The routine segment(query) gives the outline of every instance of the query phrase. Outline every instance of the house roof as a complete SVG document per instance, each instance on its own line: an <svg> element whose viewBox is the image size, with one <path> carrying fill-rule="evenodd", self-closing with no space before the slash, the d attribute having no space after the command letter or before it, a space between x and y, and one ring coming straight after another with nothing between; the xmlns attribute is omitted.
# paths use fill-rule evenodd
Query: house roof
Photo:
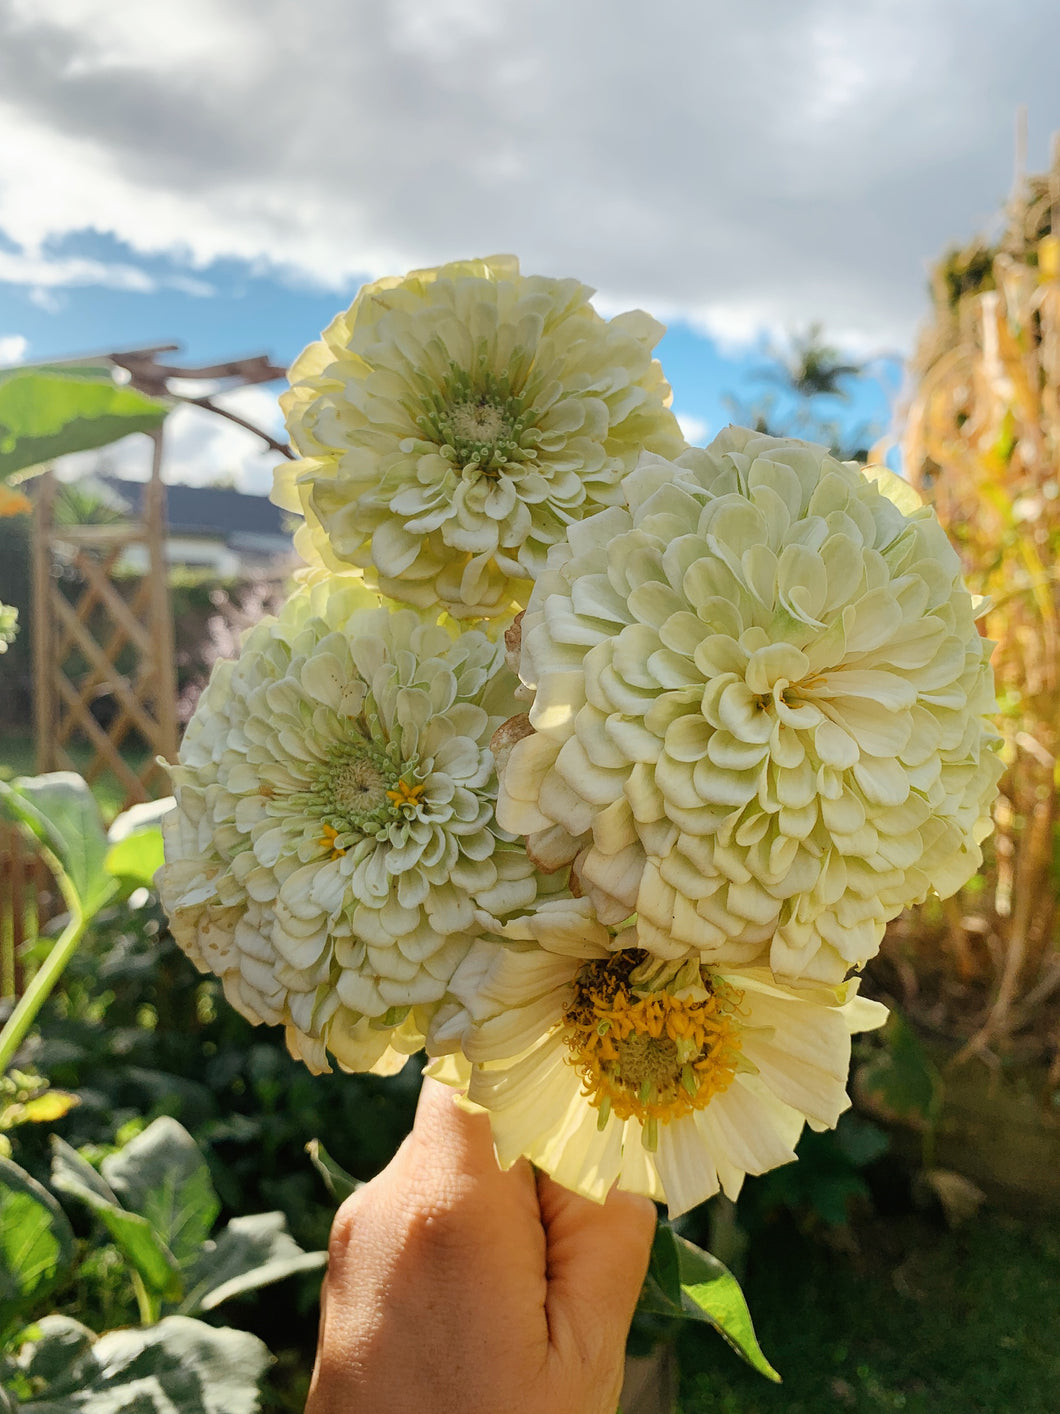
<svg viewBox="0 0 1060 1414"><path fill-rule="evenodd" d="M202 535L227 542L246 537L274 537L289 542L291 537L286 525L288 515L263 495L250 494L227 488L178 484L166 484L166 515L168 532L172 535ZM125 501L132 512L139 513L146 483L107 475L99 478Z"/></svg>

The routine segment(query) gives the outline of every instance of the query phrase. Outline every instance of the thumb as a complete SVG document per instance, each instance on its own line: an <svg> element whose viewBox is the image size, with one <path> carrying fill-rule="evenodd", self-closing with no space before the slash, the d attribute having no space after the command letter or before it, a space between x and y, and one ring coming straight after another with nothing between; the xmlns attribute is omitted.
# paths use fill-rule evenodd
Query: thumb
<svg viewBox="0 0 1060 1414"><path fill-rule="evenodd" d="M548 1288L546 1302L549 1325L554 1341L563 1330L590 1330L596 1327L623 1346L646 1273L656 1224L656 1211L653 1202L644 1196L613 1189L604 1204L597 1204L563 1187L541 1171L537 1175L541 1219L547 1235Z"/></svg>

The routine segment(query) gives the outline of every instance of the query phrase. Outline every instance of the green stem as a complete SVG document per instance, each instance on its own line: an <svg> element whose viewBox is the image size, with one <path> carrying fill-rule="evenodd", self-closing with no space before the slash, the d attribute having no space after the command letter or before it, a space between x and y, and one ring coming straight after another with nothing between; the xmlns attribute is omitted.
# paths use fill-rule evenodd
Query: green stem
<svg viewBox="0 0 1060 1414"><path fill-rule="evenodd" d="M0 1076L4 1073L42 1006L78 947L89 921L79 908L75 908L44 962L34 976L0 1032Z"/></svg>
<svg viewBox="0 0 1060 1414"><path fill-rule="evenodd" d="M150 1293L142 1277L138 1271L132 1268L131 1273L132 1282L136 1297L141 1326L146 1327L153 1326L159 1322L161 1315L161 1297Z"/></svg>

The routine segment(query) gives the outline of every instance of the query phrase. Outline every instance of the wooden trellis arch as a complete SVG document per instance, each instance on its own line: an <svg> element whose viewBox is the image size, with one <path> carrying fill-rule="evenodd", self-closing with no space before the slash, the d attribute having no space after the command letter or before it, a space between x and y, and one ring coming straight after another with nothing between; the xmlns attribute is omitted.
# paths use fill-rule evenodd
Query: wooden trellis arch
<svg viewBox="0 0 1060 1414"><path fill-rule="evenodd" d="M126 806L167 793L168 778L157 758L174 759L178 744L173 630L167 572L163 427L149 435L153 443L150 479L145 488L139 520L116 525L57 525L54 512L57 485L50 472L42 479L36 503L33 566L34 696L38 770L79 769L71 752L75 741L90 754L82 773L91 784L108 770L119 784ZM199 368L180 368L157 362L176 345L103 356L129 374L134 387L205 408L245 427L278 451L290 456L287 446L206 397L185 397L173 389L172 380L224 379L238 386L273 381L285 372L263 356ZM113 571L132 546L144 547L147 569L128 593L119 588ZM133 741L137 748L132 763L127 749Z"/></svg>
<svg viewBox="0 0 1060 1414"><path fill-rule="evenodd" d="M152 477L144 492L142 521L115 526L58 525L52 517L57 484L48 472L36 504L37 524L34 539L34 660L36 733L39 770L78 769L69 748L80 737L94 752L83 773L91 785L108 769L120 785L127 805L165 793L165 774L155 758L173 759L177 746L176 694L173 635L165 557L164 487L161 478L163 431L153 433ZM117 562L135 544L146 548L147 569L127 598L112 577ZM145 758L138 770L129 764L121 750L133 732ZM122 672L118 660L132 658L132 665ZM101 719L100 702L106 702L109 711Z"/></svg>

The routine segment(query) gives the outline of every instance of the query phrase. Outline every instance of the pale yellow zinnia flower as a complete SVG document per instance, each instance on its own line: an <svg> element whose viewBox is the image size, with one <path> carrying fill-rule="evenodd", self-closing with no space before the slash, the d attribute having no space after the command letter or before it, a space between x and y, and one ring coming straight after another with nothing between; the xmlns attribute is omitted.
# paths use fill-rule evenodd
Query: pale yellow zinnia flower
<svg viewBox="0 0 1060 1414"><path fill-rule="evenodd" d="M500 616L521 602L566 525L622 500L621 482L643 448L674 456L685 445L668 406L670 391L651 352L663 327L638 310L605 321L588 303L592 290L576 281L523 275L511 255L450 264L372 283L290 367L291 390L281 398L299 460L279 468L274 499L306 518L296 542L306 559L337 569L357 566L391 598L429 608L442 604L457 618Z"/></svg>
<svg viewBox="0 0 1060 1414"><path fill-rule="evenodd" d="M976 872L1000 773L989 654L955 554L930 509L889 472L836 462L824 448L731 428L705 450L689 450L673 463L647 454L625 484L630 503L572 526L536 584L522 625L518 672L534 700L503 769L497 817L524 836L542 868L572 867L577 885L608 924L636 913L638 945L666 958L697 948L710 964L767 962L779 977L837 981L876 952L887 921L934 889L945 898Z"/></svg>
<svg viewBox="0 0 1060 1414"><path fill-rule="evenodd" d="M631 928L613 937L582 900L545 902L535 914L496 929L508 942L480 941L472 948L451 981L451 1000L438 1014L430 1044L435 1052L455 1052L435 1065L435 1074L466 1091L466 1102L489 1113L499 1163L506 1168L524 1155L574 1191L601 1202L614 1184L666 1202L675 1216L720 1191L735 1199L747 1174L759 1174L790 1161L806 1121L816 1130L833 1126L846 1108L851 1034L882 1025L887 1009L856 995L856 981L836 988L792 989L777 985L767 970L707 966L695 955L667 963L635 948Z"/></svg>
<svg viewBox="0 0 1060 1414"><path fill-rule="evenodd" d="M175 938L201 969L218 973L230 1000L250 1020L284 1024L290 1050L317 1070L328 1068L327 1051L349 1070L392 1070L421 1045L428 1018L478 931L474 913L480 908L500 917L531 907L550 884L535 873L522 845L498 827L494 814L496 779L489 738L514 705L515 680L499 660L499 648L475 629L456 635L408 609L388 609L354 577L316 572L295 591L278 617L262 621L246 635L238 659L218 664L198 704L172 772L177 806L165 821L166 860L158 882Z"/></svg>

